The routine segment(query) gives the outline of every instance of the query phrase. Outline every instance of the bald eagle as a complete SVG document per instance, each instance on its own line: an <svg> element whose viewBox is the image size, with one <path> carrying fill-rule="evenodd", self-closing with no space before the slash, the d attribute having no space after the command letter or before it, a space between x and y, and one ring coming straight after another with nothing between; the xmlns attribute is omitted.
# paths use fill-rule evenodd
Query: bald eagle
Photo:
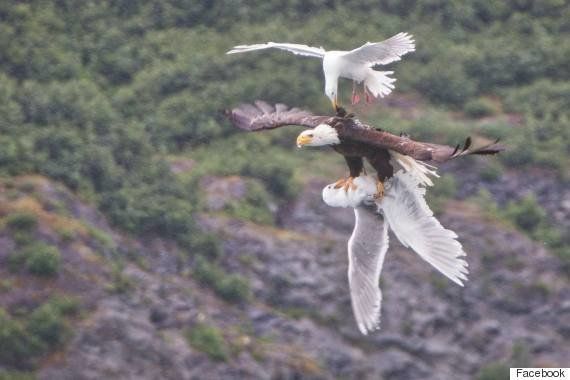
<svg viewBox="0 0 570 380"><path fill-rule="evenodd" d="M433 184L429 176L437 176L435 168L424 161L430 161L436 163L471 154L495 154L505 149L496 142L474 148L469 137L463 146L452 147L415 141L405 136L397 136L371 127L352 117L334 116L315 116L308 112L296 108L290 109L281 103L275 106L259 101L252 105L243 105L227 113L234 126L249 131L261 131L289 125L299 125L312 128L301 133L297 139L297 146L330 146L345 157L351 177L326 186L322 194L324 202L333 207L353 207L355 215L355 225L348 243L349 266L348 275L352 307L359 330L365 334L379 327L381 300L379 277L388 247L388 230L390 229L404 246L410 248L426 261L452 281L462 286L467 277L467 262L462 258L465 253L454 232L444 228L434 216L424 199L425 187ZM364 174L364 158L376 171L376 177Z"/></svg>
<svg viewBox="0 0 570 380"><path fill-rule="evenodd" d="M504 148L496 143L477 146L473 146L471 138L467 138L462 146L449 146L415 141L406 136L397 136L382 130L375 129L353 117L339 116L316 116L307 111L296 108L289 108L281 103L274 106L258 100L254 105L244 104L228 112L229 117L234 126L249 131L267 130L289 125L296 125L311 128L300 133L297 139L297 146L329 146L344 157L349 170L349 176L336 182L336 186L346 190L355 188L354 179L364 172L364 159L375 169L378 178L376 197L381 199L383 192L383 182L393 176L395 167L413 171L417 175L422 177L425 184L430 185L431 181L427 177L431 170L427 162L440 163L462 156L473 154L480 155L496 154Z"/></svg>
<svg viewBox="0 0 570 380"><path fill-rule="evenodd" d="M285 50L297 55L315 57L323 60L323 70L325 77L325 94L331 101L334 109L338 110L338 78L343 77L353 80L352 104L358 103L360 98L356 91L356 83L362 83L367 103L374 97L383 97L387 95L393 90L396 79L389 77L394 71L377 71L372 69L376 65L384 65L400 60L402 56L415 50L415 43L412 36L406 33L399 33L388 39L374 43L368 42L361 46L350 51L325 51L322 47L318 48L300 44L269 42L264 44L244 45L238 45L225 54L231 54L248 52L271 48Z"/></svg>

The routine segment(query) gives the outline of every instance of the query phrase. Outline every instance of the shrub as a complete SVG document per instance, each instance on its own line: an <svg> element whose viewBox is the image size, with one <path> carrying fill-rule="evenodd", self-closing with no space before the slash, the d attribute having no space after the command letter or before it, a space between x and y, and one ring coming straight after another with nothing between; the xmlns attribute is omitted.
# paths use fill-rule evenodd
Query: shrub
<svg viewBox="0 0 570 380"><path fill-rule="evenodd" d="M130 277L126 276L124 273L124 263L117 261L112 264L112 271L111 273L112 281L107 287L109 291L114 293L121 294L129 292L134 286L133 282Z"/></svg>
<svg viewBox="0 0 570 380"><path fill-rule="evenodd" d="M11 318L4 310L0 308L0 364L16 368L28 368L31 362L31 358L38 354L42 350L42 345L40 341L31 335L26 330L22 323Z"/></svg>
<svg viewBox="0 0 570 380"><path fill-rule="evenodd" d="M482 368L481 368L476 378L478 380L503 380L509 378L509 366L503 363L494 363Z"/></svg>
<svg viewBox="0 0 570 380"><path fill-rule="evenodd" d="M530 195L517 202L510 202L507 207L506 212L506 216L524 231L531 233L535 231L546 219L546 213L537 202L533 195Z"/></svg>
<svg viewBox="0 0 570 380"><path fill-rule="evenodd" d="M73 316L78 314L80 307L79 301L75 298L70 296L64 295L56 295L48 301L49 305L60 313L65 316Z"/></svg>
<svg viewBox="0 0 570 380"><path fill-rule="evenodd" d="M188 244L192 254L197 254L206 257L210 259L216 259L220 257L222 253L222 249L219 242L217 237L213 234L201 233L195 232L197 233L192 234L189 240L190 240Z"/></svg>
<svg viewBox="0 0 570 380"><path fill-rule="evenodd" d="M26 257L26 268L30 273L41 276L55 276L59 271L61 263L61 256L59 250L55 247L38 243L24 248L23 249L21 254Z"/></svg>
<svg viewBox="0 0 570 380"><path fill-rule="evenodd" d="M500 164L494 161L488 161L485 166L484 166L480 172L480 177L484 180L489 182L493 182L497 181L500 177L503 171L503 169Z"/></svg>
<svg viewBox="0 0 570 380"><path fill-rule="evenodd" d="M262 184L255 180L249 180L247 186L247 191L244 198L239 200L228 203L224 208L227 213L238 218L251 221L258 224L271 225L274 223L274 218L270 208L269 210L270 199L269 195Z"/></svg>
<svg viewBox="0 0 570 380"><path fill-rule="evenodd" d="M201 283L212 288L218 295L228 301L237 303L247 301L250 296L250 289L249 284L246 279L238 275L229 275L223 271L220 267L213 263L209 262L202 257L197 257L195 267L193 273L197 280Z"/></svg>
<svg viewBox="0 0 570 380"><path fill-rule="evenodd" d="M199 324L186 331L186 337L190 345L196 349L209 355L212 359L222 361L227 360L228 355L224 339L220 332L216 327L203 324Z"/></svg>
<svg viewBox="0 0 570 380"><path fill-rule="evenodd" d="M466 115L473 118L479 118L492 115L496 113L495 105L489 99L483 98L478 98L467 101L463 109Z"/></svg>
<svg viewBox="0 0 570 380"><path fill-rule="evenodd" d="M65 319L64 321L62 310L54 303L48 302L36 309L30 316L27 325L28 331L47 345L51 347L59 345L69 336L70 331Z"/></svg>
<svg viewBox="0 0 570 380"><path fill-rule="evenodd" d="M37 217L33 214L25 212L16 212L9 215L6 219L6 226L13 230L20 231L30 231L34 229L38 225Z"/></svg>
<svg viewBox="0 0 570 380"><path fill-rule="evenodd" d="M229 275L223 279L217 288L217 293L223 298L231 302L241 302L249 299L251 293L249 283L245 278L239 275Z"/></svg>
<svg viewBox="0 0 570 380"><path fill-rule="evenodd" d="M34 374L29 372L13 371L9 371L1 370L0 373L0 380L32 380L36 379L35 375Z"/></svg>

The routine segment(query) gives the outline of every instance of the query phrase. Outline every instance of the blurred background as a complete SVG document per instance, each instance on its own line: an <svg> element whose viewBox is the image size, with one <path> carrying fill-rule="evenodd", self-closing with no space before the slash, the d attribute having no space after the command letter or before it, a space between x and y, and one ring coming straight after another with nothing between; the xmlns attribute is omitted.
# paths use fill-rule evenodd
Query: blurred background
<svg viewBox="0 0 570 380"><path fill-rule="evenodd" d="M3 1L0 8L0 379L143 379L238 378L507 379L509 366L568 366L570 355L570 231L570 127L570 8L565 0L460 0L258 1L126 0L92 1ZM234 45L269 41L302 43L333 49L352 49L367 41L380 41L401 31L414 34L417 50L391 66L398 90L372 107L347 107L365 122L395 133L406 132L413 138L457 145L468 135L501 140L509 149L498 157L461 159L442 166L435 188L429 190L429 202L443 225L456 231L468 254L471 278L464 289L457 287L392 238L381 281L384 299L381 331L362 337L352 317L346 275L346 243L353 225L352 211L327 208L320 200L321 187L347 174L343 158L328 150L295 149L296 127L251 135L231 128L221 111L257 99L303 107L322 114L331 114L319 61L274 50L233 56L223 54ZM341 102L349 105L351 82L341 81Z"/></svg>

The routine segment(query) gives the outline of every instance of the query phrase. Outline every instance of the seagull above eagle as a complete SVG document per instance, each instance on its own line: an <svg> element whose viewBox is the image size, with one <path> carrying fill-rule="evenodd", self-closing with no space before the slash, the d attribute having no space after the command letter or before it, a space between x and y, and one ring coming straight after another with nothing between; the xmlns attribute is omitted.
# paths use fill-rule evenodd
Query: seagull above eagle
<svg viewBox="0 0 570 380"><path fill-rule="evenodd" d="M326 51L321 47L317 48L299 44L269 42L264 44L244 45L236 46L225 54L233 54L273 48L285 50L297 55L314 57L322 59L323 70L325 78L325 94L330 99L335 110L339 109L338 96L338 78L343 77L353 80L352 103L358 103L360 98L356 90L356 83L363 83L364 92L367 102L376 97L383 97L389 94L394 88L395 79L389 77L394 71L377 71L372 68L377 65L385 65L400 60L402 56L415 50L415 43L412 36L406 33L399 33L384 41L372 43L368 42L361 46L350 51Z"/></svg>
<svg viewBox="0 0 570 380"><path fill-rule="evenodd" d="M406 136L397 136L385 131L375 129L350 116L317 116L305 111L280 104L273 106L259 100L254 105L244 104L226 113L234 126L247 131L263 131L291 125L309 127L297 137L297 146L328 146L344 156L351 176L323 188L322 198L331 207L354 207L355 225L348 243L349 266L348 275L352 307L359 330L365 334L379 327L382 295L379 286L379 279L388 245L388 233L390 229L403 245L412 249L423 259L455 283L462 286L467 277L467 262L462 258L465 253L454 232L444 228L434 216L424 199L425 187L433 185L429 176L437 176L434 167L426 162L439 163L467 155L489 155L497 153L505 149L496 142L475 146L468 137L463 146L454 147L415 141ZM376 170L376 178L366 175L364 171L364 159Z"/></svg>

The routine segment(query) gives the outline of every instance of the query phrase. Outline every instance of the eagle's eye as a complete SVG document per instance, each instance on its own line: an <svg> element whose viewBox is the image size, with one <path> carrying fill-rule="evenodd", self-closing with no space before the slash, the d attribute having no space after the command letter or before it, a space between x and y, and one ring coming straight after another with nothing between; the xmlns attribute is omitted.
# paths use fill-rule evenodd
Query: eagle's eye
<svg viewBox="0 0 570 380"><path fill-rule="evenodd" d="M315 135L311 134L313 133L306 135L311 138Z"/></svg>

